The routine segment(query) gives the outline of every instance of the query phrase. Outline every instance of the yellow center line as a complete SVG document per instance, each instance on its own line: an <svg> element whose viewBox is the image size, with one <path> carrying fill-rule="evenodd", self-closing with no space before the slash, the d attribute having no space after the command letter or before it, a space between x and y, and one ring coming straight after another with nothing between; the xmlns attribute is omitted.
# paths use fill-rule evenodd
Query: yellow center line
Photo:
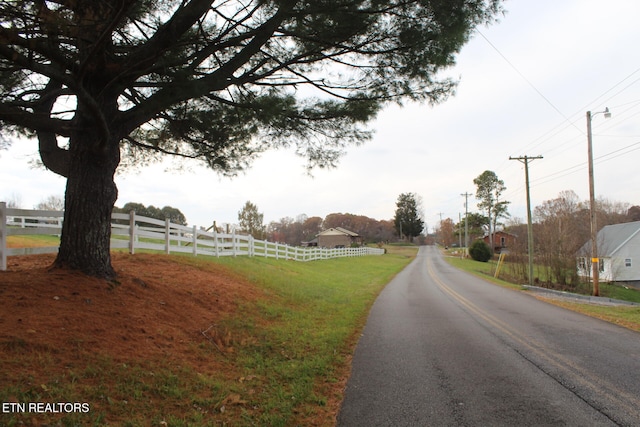
<svg viewBox="0 0 640 427"><path fill-rule="evenodd" d="M507 336L512 340L528 351L565 374L570 379L597 394L604 394L610 396L615 396L616 403L623 407L628 414L637 414L640 406L640 398L619 388L605 378L597 376L574 363L566 357L553 351L542 343L527 337L522 336L517 330L481 309L459 293L454 290L437 276L430 259L427 263L428 273L440 289L453 298L470 312ZM552 377L562 384L560 380L552 375L545 369L536 364L522 352L518 352L548 375Z"/></svg>

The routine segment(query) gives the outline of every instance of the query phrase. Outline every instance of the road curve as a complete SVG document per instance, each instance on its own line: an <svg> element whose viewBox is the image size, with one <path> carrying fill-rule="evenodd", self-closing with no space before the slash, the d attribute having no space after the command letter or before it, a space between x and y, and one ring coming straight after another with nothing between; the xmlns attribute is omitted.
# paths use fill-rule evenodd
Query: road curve
<svg viewBox="0 0 640 427"><path fill-rule="evenodd" d="M640 334L542 302L525 293L502 288L451 267L435 247L422 247L416 259L387 285L374 304L354 355L352 371L337 422L338 426L540 426L552 425L583 426L640 426Z"/></svg>

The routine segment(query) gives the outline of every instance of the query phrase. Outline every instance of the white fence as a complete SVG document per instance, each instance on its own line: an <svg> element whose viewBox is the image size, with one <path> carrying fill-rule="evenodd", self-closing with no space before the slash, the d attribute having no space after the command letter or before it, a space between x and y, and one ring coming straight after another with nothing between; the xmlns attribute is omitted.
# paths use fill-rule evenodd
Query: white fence
<svg viewBox="0 0 640 427"><path fill-rule="evenodd" d="M251 236L233 233L229 234L202 231L195 226L190 227L136 215L133 211L129 214L113 213L112 218L111 249L127 248L132 255L138 249L156 250L166 253L186 253L194 255L225 256L258 256L301 261L309 261L333 258L384 254L384 249L363 247L330 249L314 247L304 248L255 239ZM0 202L0 270L7 270L7 256L58 252L58 246L29 247L17 247L7 248L7 237L13 235L61 235L63 212L15 209L7 208L5 202Z"/></svg>

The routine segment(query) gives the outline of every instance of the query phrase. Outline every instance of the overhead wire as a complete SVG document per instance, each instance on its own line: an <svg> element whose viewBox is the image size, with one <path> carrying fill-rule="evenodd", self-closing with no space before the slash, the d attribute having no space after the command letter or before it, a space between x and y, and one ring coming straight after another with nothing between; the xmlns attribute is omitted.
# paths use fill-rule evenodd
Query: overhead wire
<svg viewBox="0 0 640 427"><path fill-rule="evenodd" d="M528 85L547 103L559 114L568 122L571 122L567 116L552 102L519 70L498 48L479 30L477 30L478 34L491 46Z"/></svg>
<svg viewBox="0 0 640 427"><path fill-rule="evenodd" d="M524 146L524 148L531 149L539 147L543 144L567 129L572 127L578 130L581 136L585 136L585 130L576 124L579 118L572 120L568 117L535 86L481 31L476 31L520 77L554 110L565 119L559 124ZM584 161L568 168L538 178L531 181L530 185L541 184L572 174L586 167ZM603 155L595 159L599 163L604 162L636 150L640 149L639 142ZM640 68L638 68L592 101L587 105L593 105L600 100L640 72ZM611 100L628 89L635 84L640 81L640 77L638 77L602 101L604 103ZM628 111L634 108L640 104L640 100L628 102L617 107L634 104L627 109L615 115L619 118ZM553 152L577 139L577 135L560 144L556 144L548 152ZM510 191L509 194L518 194L525 190L524 186L520 186L514 191ZM629 150L607 159L607 157L632 147L636 147ZM565 151L576 145L574 144L559 152ZM572 117L579 117L580 112L573 114ZM588 106L581 108L586 111ZM632 117L640 113L634 113Z"/></svg>

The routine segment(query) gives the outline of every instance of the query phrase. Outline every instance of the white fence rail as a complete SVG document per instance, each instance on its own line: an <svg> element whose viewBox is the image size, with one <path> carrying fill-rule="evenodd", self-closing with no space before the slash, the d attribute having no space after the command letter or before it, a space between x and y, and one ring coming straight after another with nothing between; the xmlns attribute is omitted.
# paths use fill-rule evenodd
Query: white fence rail
<svg viewBox="0 0 640 427"><path fill-rule="evenodd" d="M225 256L258 256L299 261L309 261L341 257L351 257L369 255L380 255L384 253L383 249L364 247L331 249L314 247L304 248L255 239L251 236L233 233L229 234L203 231L194 226L190 227L171 223L168 219L164 221L140 216L132 212L128 214L113 213L112 218L111 249L127 248L132 255L139 249L157 250L166 253L186 253L194 255ZM27 210L7 208L5 202L0 202L0 270L7 270L7 256L48 253L56 253L59 246L27 247L7 247L7 237L13 235L60 235L62 226L63 212L53 211Z"/></svg>

